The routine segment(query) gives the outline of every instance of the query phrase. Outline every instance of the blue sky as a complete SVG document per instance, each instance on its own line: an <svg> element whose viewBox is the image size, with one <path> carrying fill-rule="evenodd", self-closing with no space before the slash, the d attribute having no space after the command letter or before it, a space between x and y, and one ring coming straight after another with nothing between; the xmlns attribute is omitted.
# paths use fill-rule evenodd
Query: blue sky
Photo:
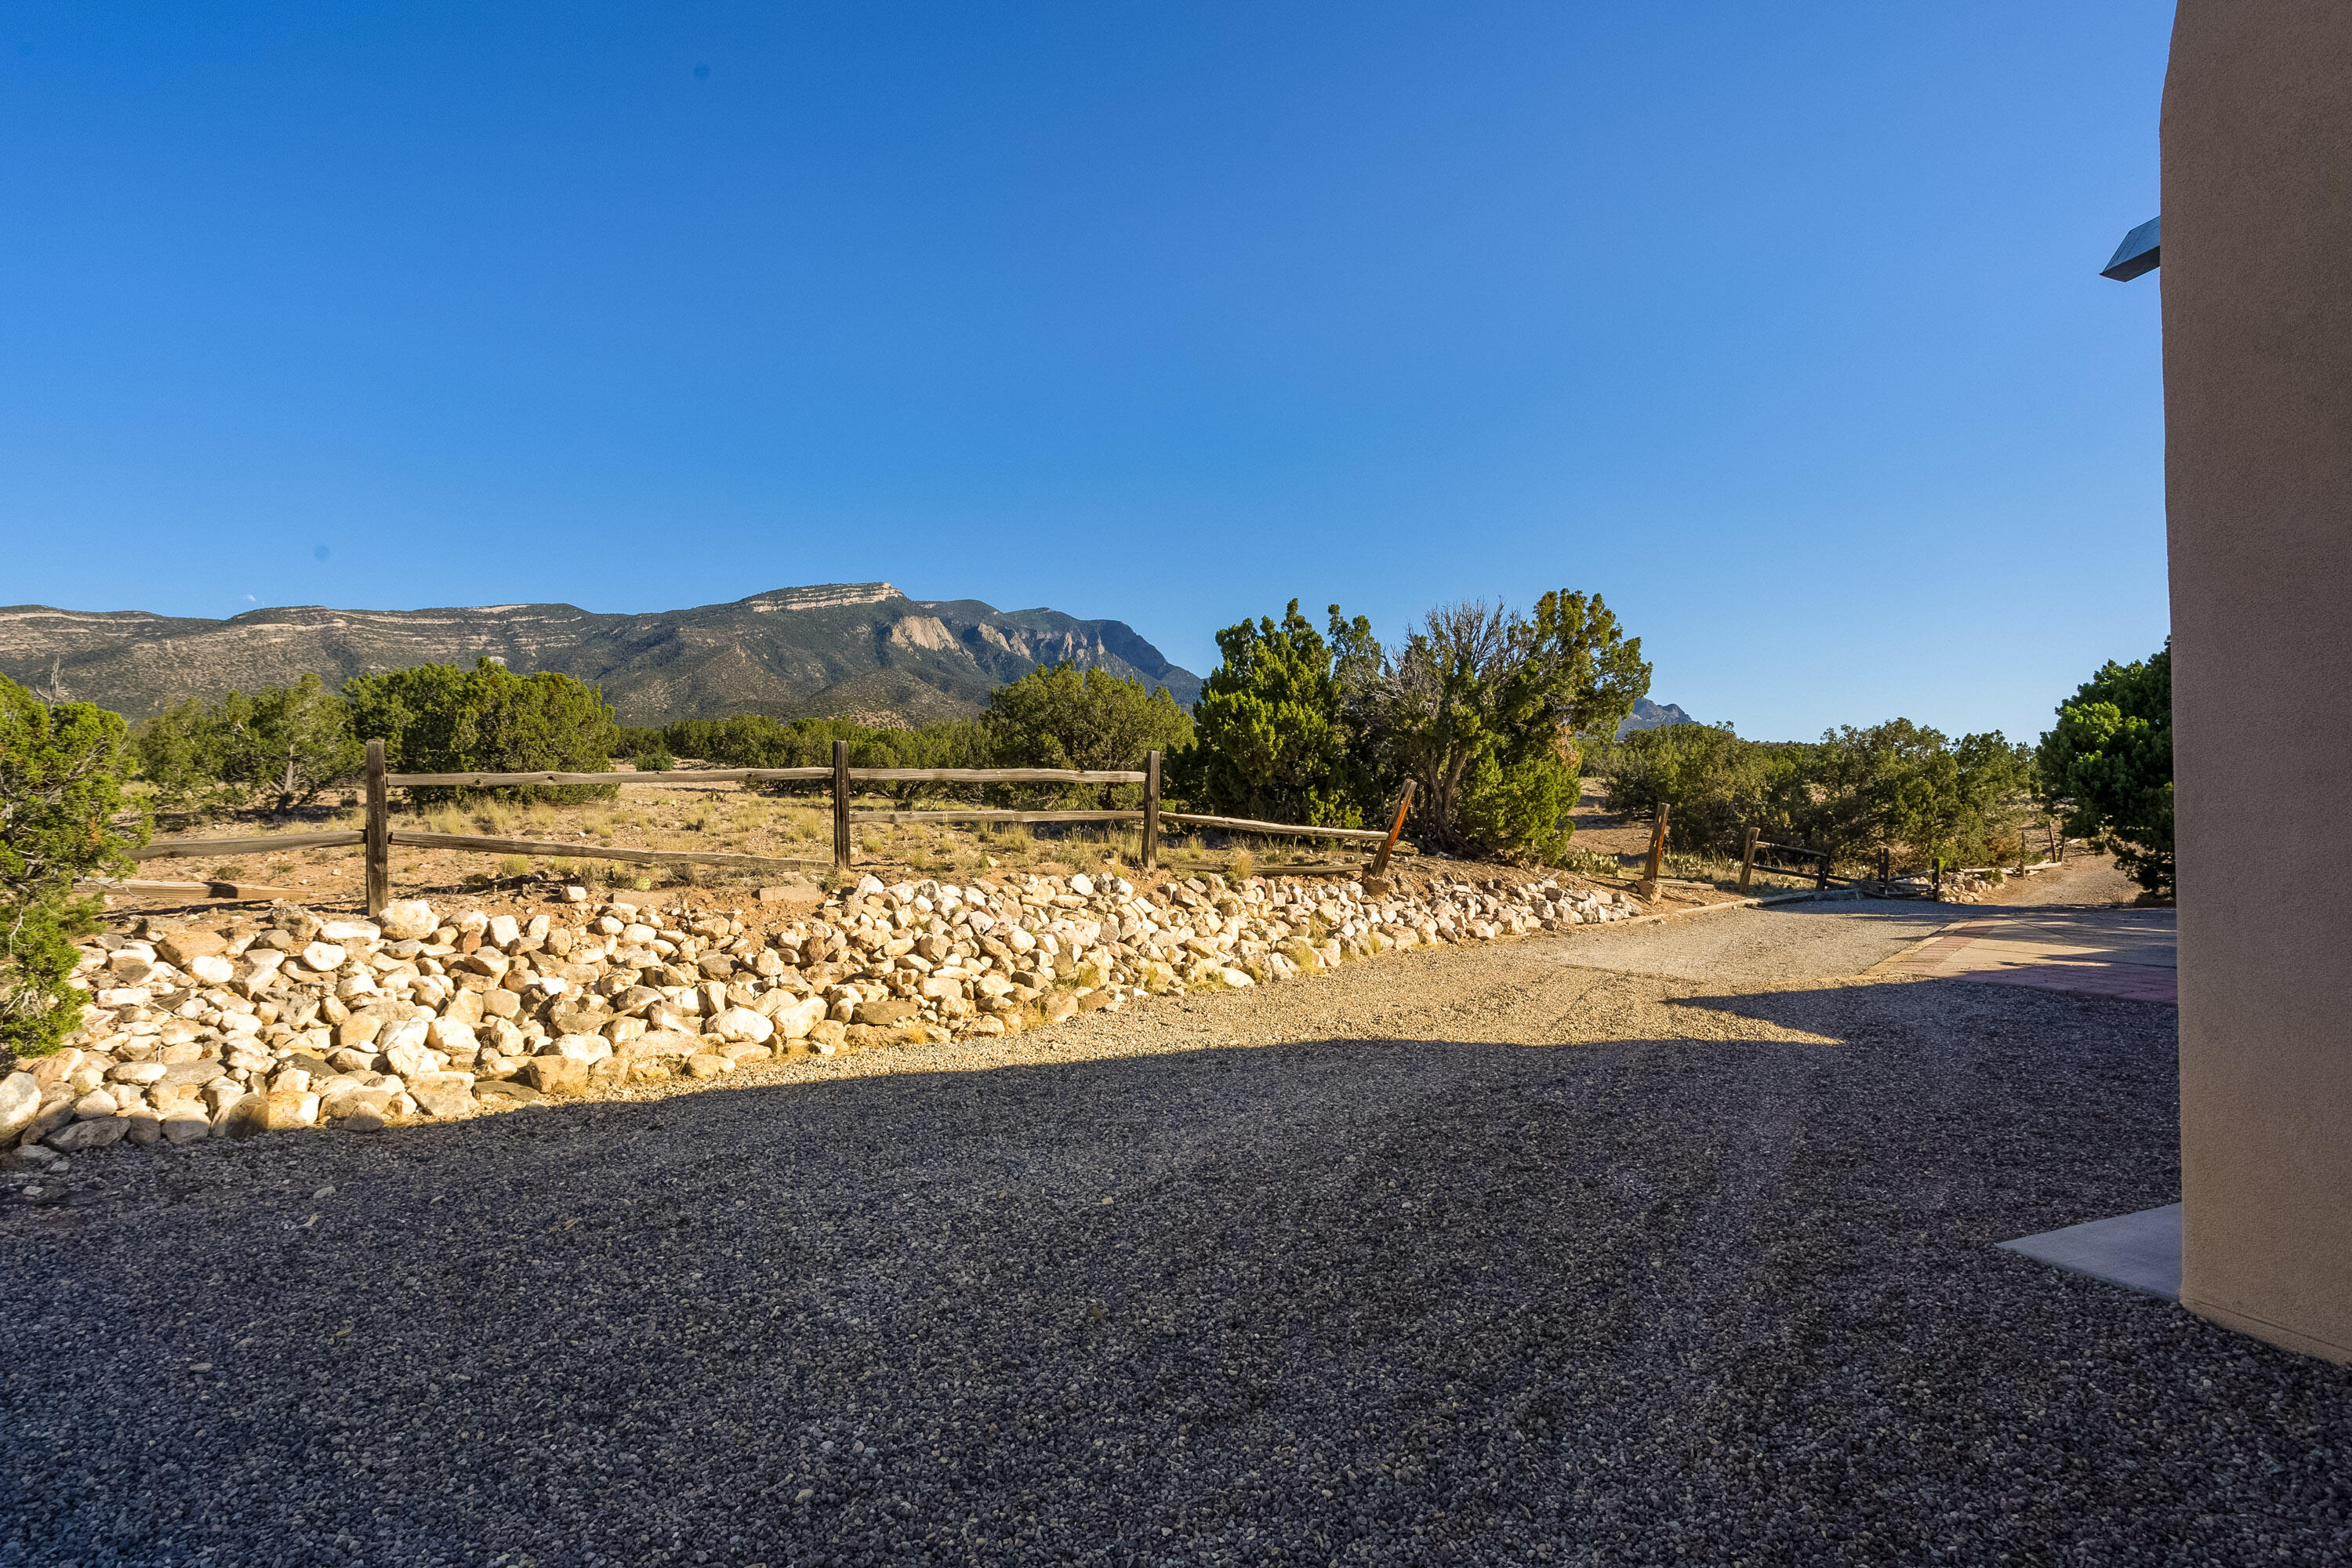
<svg viewBox="0 0 2352 1568"><path fill-rule="evenodd" d="M1656 697L1768 739L1895 717L2028 739L2101 660L2151 653L2166 636L2158 276L2118 286L2095 275L2125 229L2157 212L2157 116L2171 7L2146 2L1928 5L891 5L13 6L1 13L0 601L223 616L272 603L393 608L539 600L632 611L722 601L787 584L887 578L912 595L1123 618L1196 670L1213 665L1215 628L1297 598L1367 613L1390 637L1435 601L1599 590L1645 643Z"/></svg>

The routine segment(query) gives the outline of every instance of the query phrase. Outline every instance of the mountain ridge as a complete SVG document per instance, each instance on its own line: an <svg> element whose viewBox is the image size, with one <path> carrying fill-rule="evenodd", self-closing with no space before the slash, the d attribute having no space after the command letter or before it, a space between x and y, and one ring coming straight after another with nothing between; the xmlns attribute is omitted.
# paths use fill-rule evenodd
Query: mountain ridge
<svg viewBox="0 0 2352 1568"><path fill-rule="evenodd" d="M1045 606L1004 613L979 600L915 601L887 582L782 587L726 603L651 613L606 614L559 603L371 611L310 605L261 607L222 620L133 611L73 611L41 605L0 606L0 671L49 700L89 700L140 720L179 700L291 682L309 672L334 686L354 675L427 662L467 664L485 654L524 674L550 669L600 685L625 723L747 713L855 717L869 722L918 724L979 711L989 691L1045 664L1075 663L1163 687L1187 707L1199 697L1200 678L1171 662L1124 621L1081 619Z"/></svg>
<svg viewBox="0 0 2352 1568"><path fill-rule="evenodd" d="M1620 724L1616 732L1618 740L1634 731L1696 722L1695 719L1676 704L1659 704L1645 697L1636 699L1633 710Z"/></svg>

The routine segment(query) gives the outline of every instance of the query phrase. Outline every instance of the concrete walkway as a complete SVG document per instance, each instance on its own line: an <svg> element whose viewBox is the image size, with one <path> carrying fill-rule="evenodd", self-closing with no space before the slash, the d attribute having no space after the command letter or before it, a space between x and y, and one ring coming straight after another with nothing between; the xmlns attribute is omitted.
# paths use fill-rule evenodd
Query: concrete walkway
<svg viewBox="0 0 2352 1568"><path fill-rule="evenodd" d="M1872 968L1873 974L1904 973L2076 993L2171 1005L2176 1003L2176 911L2168 908L2031 908L1983 909L1946 927L1924 942Z"/></svg>

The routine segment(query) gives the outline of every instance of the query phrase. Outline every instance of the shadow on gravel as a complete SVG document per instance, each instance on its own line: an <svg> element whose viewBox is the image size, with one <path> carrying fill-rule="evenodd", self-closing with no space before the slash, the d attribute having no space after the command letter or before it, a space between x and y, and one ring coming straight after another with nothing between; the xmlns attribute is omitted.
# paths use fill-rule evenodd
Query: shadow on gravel
<svg viewBox="0 0 2352 1568"><path fill-rule="evenodd" d="M1983 1029L1997 1040L2039 1037L2054 1052L2070 1056L2082 1031L2161 1042L2164 1049L2178 1052L2178 1010L2174 1004L2060 991L2035 991L2023 997L1978 980L1943 977L1867 982L1855 977L1843 984L1664 998L1664 1006L1710 1011L1818 1037L1825 1044L1877 1044L1911 1051L1944 1026ZM1922 1066L1936 1066L1931 1046Z"/></svg>
<svg viewBox="0 0 2352 1568"><path fill-rule="evenodd" d="M0 1258L0 1305L23 1352L0 1395L12 1453L0 1563L542 1563L1858 1562L2337 1559L2348 1539L2336 1459L2352 1439L2352 1377L1990 1247L1995 1240L2176 1194L2172 1035L2147 1010L1979 989L1923 1016L1913 984L1696 1001L1785 1010L1846 1046L1643 1038L1561 1049L1357 1040L855 1079L527 1112L385 1139L271 1140L182 1160L177 1202L14 1216Z"/></svg>

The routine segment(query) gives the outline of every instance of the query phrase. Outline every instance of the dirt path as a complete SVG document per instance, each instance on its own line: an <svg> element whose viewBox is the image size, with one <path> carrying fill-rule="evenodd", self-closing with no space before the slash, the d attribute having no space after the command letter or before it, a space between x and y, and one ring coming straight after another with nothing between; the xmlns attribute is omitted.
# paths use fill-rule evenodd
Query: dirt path
<svg viewBox="0 0 2352 1568"><path fill-rule="evenodd" d="M376 1135L290 1135L77 1165L88 1204L0 1209L0 1308L24 1350L0 1396L16 1481L0 1561L365 1563L1795 1563L2341 1559L2352 1542L2335 1457L2352 1446L2352 1375L2230 1336L2166 1305L1997 1252L1994 1241L2178 1196L2172 1011L1941 979L1852 980L1949 910L1803 905L1371 961L1322 979L1095 1017L992 1045L871 1053L827 1071L782 1068L725 1090L541 1110Z"/></svg>
<svg viewBox="0 0 2352 1568"><path fill-rule="evenodd" d="M2126 906L2137 903L2144 889L2118 868L2112 856L2078 855L2056 869L2008 879L1982 900L1981 904L2017 907L2044 905Z"/></svg>

